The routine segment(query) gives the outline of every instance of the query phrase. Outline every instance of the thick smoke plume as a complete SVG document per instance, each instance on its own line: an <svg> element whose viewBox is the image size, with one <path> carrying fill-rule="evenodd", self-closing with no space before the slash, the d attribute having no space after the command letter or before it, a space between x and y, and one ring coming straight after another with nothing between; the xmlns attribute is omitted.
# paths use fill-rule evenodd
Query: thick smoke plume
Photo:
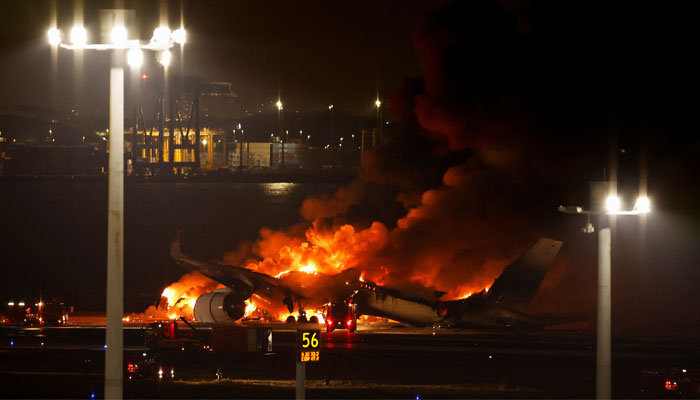
<svg viewBox="0 0 700 400"><path fill-rule="evenodd" d="M516 171L523 166L521 158L526 133L516 134L521 120L506 115L499 97L485 99L480 95L494 88L480 86L483 79L497 80L492 70L486 78L477 74L500 64L504 57L487 58L500 53L483 46L477 49L471 71L453 71L454 45L450 24L443 24L449 9L425 22L416 35L416 48L426 75L421 79L410 80L392 96L390 103L392 114L401 120L402 128L365 156L365 165L358 179L333 194L307 199L300 212L306 222L284 231L262 230L260 240L240 246L238 250L226 255L225 261L274 275L284 271L310 265L325 273L337 273L348 268L357 268L370 280L431 301L437 300L436 290L448 292L442 299L460 298L489 286L504 267L536 240L539 233L529 214L528 191ZM497 14L497 26L481 24L511 47L521 34L508 13L492 5L479 11ZM472 31L467 40L477 44L480 38ZM454 93L455 82L466 92ZM465 96L468 101L460 101L454 96ZM463 78L462 73L478 75Z"/></svg>

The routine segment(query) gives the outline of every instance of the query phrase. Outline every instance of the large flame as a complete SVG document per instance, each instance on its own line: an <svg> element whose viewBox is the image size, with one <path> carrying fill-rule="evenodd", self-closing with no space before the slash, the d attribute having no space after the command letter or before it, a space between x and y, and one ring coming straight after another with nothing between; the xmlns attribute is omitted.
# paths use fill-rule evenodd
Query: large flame
<svg viewBox="0 0 700 400"><path fill-rule="evenodd" d="M329 216L340 214L344 211L323 209L337 207L334 201L346 195L342 188L330 202L312 198L303 202L302 215L313 222L299 235L298 225L287 231L262 228L258 242L245 244L224 257L224 264L237 265L284 280L289 279L309 289L324 275L335 275L351 268L360 271L360 281L370 281L399 291L407 296L432 302L465 298L488 289L502 268L524 250L514 233L504 237L504 232L510 232L514 220L506 205L501 204L500 192L493 193L495 175L490 170L467 165L450 168L444 173L442 186L424 192L420 198L392 228L376 221L362 229L349 224L333 225L327 222ZM199 274L191 273L163 290L164 303L159 307L147 310L147 314L166 318L183 316L191 318L196 297L223 286ZM246 317L266 316L283 319L288 315L282 304L268 304L261 297L249 299L246 309ZM307 318L314 315L322 319L322 311L313 309L319 305L307 304ZM497 221L485 225L483 221Z"/></svg>
<svg viewBox="0 0 700 400"><path fill-rule="evenodd" d="M204 276L197 272L192 272L185 275L164 289L161 295L161 302L156 306L150 306L145 312L138 314L133 314L125 318L123 322L139 322L153 320L176 319L183 317L189 320L194 319L194 308L197 298L202 295L223 287L224 286Z"/></svg>

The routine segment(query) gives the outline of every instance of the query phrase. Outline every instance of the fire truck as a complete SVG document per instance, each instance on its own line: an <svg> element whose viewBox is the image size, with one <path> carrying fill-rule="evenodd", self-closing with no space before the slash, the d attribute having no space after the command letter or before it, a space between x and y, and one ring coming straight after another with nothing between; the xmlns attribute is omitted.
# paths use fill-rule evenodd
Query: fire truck
<svg viewBox="0 0 700 400"><path fill-rule="evenodd" d="M323 312L326 328L326 332L331 332L337 329L346 329L351 333L355 332L357 325L357 304L354 303L352 299L347 299L345 300L333 301L324 306Z"/></svg>
<svg viewBox="0 0 700 400"><path fill-rule="evenodd" d="M18 302L11 301L6 304L2 311L2 315L0 315L0 320L4 323L31 326L39 326L43 325L50 326L60 326L67 322L69 314L64 303L57 300L46 302L40 301L32 306L22 301Z"/></svg>
<svg viewBox="0 0 700 400"><path fill-rule="evenodd" d="M158 351L171 351L175 350L184 351L196 351L209 350L210 346L203 340L199 337L195 328L189 324L185 319L181 320L191 329L178 329L178 324L176 320L168 321L156 322L149 325L146 337L146 344L151 350Z"/></svg>

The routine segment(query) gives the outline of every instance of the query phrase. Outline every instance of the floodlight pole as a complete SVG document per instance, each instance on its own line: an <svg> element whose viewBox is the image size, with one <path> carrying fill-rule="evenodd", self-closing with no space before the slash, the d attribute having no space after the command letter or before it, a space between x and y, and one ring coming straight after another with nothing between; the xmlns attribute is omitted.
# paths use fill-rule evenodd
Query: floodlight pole
<svg viewBox="0 0 700 400"><path fill-rule="evenodd" d="M597 310L596 373L596 399L611 399L611 230L609 226L598 230L598 299Z"/></svg>
<svg viewBox="0 0 700 400"><path fill-rule="evenodd" d="M306 366L304 362L296 361L296 379L295 400L305 400L305 392L306 370Z"/></svg>
<svg viewBox="0 0 700 400"><path fill-rule="evenodd" d="M123 395L123 312L124 282L123 278L124 268L123 252L124 248L124 69L125 51L131 67L140 66L142 61L141 50L159 51L161 56L160 63L166 68L170 60L169 49L176 43L181 45L185 43L185 32L183 27L172 33L168 27L157 27L149 43L143 44L138 40L127 40L127 30L122 24L126 10L108 10L108 17L115 19L110 37L113 44L86 44L87 35L84 27L76 25L71 32L72 45L62 44L60 31L55 27L48 30L49 44L71 50L113 50L112 55L110 74L109 162L108 185L108 224L107 269L106 319L105 340L105 399L121 399Z"/></svg>
<svg viewBox="0 0 700 400"><path fill-rule="evenodd" d="M123 379L123 298L124 200L124 125L124 69L119 63L117 55L114 54L113 66L110 71L110 115L108 195L108 236L106 332L105 379L105 399L119 399L123 397L122 391Z"/></svg>
<svg viewBox="0 0 700 400"><path fill-rule="evenodd" d="M649 213L651 209L649 199L645 196L639 196L633 210L626 211L619 209L619 198L615 195L609 195L605 202L608 211L604 211L597 207L592 210L585 210L581 207L575 206L559 206L558 211L567 214L587 215L589 223L582 229L582 233L591 234L596 230L590 222L590 216L595 215L599 217L598 222L599 227L598 236L598 281L596 343L596 399L611 399L611 264L611 234L610 221L605 219L605 215L613 217L617 215L640 215ZM602 203L598 197L605 192L599 183L604 183L607 188L608 182L591 182L591 205Z"/></svg>

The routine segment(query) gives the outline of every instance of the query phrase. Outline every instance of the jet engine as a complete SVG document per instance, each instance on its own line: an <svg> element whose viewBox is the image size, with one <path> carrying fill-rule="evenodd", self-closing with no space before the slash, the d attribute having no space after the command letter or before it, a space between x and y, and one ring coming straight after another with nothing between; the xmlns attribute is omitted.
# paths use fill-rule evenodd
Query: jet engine
<svg viewBox="0 0 700 400"><path fill-rule="evenodd" d="M206 323L214 323L238 320L244 316L246 307L244 300L249 297L242 293L235 292L230 288L222 288L206 294L199 296L196 301L194 309L194 317L196 321Z"/></svg>

